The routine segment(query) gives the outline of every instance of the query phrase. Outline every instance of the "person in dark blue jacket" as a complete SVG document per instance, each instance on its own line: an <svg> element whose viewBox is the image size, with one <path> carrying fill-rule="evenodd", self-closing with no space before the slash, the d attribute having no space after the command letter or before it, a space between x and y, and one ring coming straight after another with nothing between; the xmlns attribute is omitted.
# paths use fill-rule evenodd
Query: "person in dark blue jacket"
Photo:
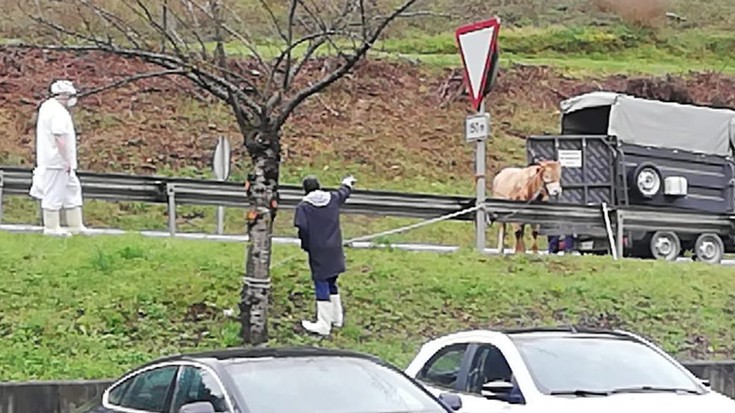
<svg viewBox="0 0 735 413"><path fill-rule="evenodd" d="M337 284L337 279L346 269L340 222L340 209L350 196L356 180L351 176L344 179L339 189L329 192L322 190L318 178L311 176L303 180L304 197L297 207L294 218L294 224L297 229L302 249L307 252L312 279L314 283L317 308L317 317L315 322L303 320L301 325L309 332L325 336L330 334L332 327L340 328L343 324L343 310L341 298Z"/></svg>

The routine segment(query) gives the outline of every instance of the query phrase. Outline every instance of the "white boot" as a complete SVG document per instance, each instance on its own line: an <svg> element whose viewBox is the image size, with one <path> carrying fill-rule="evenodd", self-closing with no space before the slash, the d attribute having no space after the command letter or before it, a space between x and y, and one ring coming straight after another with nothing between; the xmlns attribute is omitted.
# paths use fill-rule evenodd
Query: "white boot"
<svg viewBox="0 0 735 413"><path fill-rule="evenodd" d="M76 208L65 209L65 214L66 222L69 228L69 232L73 234L79 234L84 232L88 229L83 225L82 211L82 207L74 207Z"/></svg>
<svg viewBox="0 0 735 413"><path fill-rule="evenodd" d="M330 295L330 300L332 304L333 309L332 324L335 328L340 328L343 326L344 318L343 309L340 294Z"/></svg>
<svg viewBox="0 0 735 413"><path fill-rule="evenodd" d="M314 322L303 320L301 325L309 332L325 336L329 335L331 330L332 314L333 308L331 301L317 301L317 321Z"/></svg>
<svg viewBox="0 0 735 413"><path fill-rule="evenodd" d="M55 236L62 236L64 237L72 235L67 231L60 227L60 212L57 210L49 210L43 209L43 216L44 226L43 233L44 235Z"/></svg>

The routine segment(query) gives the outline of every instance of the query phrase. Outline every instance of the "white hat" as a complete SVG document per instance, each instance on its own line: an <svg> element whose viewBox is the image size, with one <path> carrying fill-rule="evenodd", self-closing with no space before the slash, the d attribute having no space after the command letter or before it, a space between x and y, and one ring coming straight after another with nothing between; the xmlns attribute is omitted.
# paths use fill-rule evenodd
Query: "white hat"
<svg viewBox="0 0 735 413"><path fill-rule="evenodd" d="M55 95L62 94L66 94L75 95L77 92L72 82L68 80L58 80L53 82L50 88L51 94Z"/></svg>

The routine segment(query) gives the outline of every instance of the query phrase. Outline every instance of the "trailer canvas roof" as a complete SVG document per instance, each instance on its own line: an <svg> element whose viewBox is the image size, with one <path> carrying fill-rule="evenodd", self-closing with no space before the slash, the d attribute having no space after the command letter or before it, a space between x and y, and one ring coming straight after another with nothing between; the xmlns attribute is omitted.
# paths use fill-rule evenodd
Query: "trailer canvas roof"
<svg viewBox="0 0 735 413"><path fill-rule="evenodd" d="M735 147L735 111L729 110L643 99L612 92L592 92L562 101L560 106L564 116L581 110L607 106L611 107L607 127L609 135L613 135L623 142L640 145L684 150L709 154L728 156L732 154Z"/></svg>

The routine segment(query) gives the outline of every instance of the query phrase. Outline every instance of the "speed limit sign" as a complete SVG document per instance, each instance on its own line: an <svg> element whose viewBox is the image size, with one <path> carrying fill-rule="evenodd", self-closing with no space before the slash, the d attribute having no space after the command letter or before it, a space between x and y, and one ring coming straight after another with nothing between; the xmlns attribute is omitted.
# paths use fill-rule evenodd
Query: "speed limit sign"
<svg viewBox="0 0 735 413"><path fill-rule="evenodd" d="M481 114L471 115L466 118L465 123L465 136L467 142L474 142L487 139L489 135L490 123L490 118L488 113L482 113Z"/></svg>

